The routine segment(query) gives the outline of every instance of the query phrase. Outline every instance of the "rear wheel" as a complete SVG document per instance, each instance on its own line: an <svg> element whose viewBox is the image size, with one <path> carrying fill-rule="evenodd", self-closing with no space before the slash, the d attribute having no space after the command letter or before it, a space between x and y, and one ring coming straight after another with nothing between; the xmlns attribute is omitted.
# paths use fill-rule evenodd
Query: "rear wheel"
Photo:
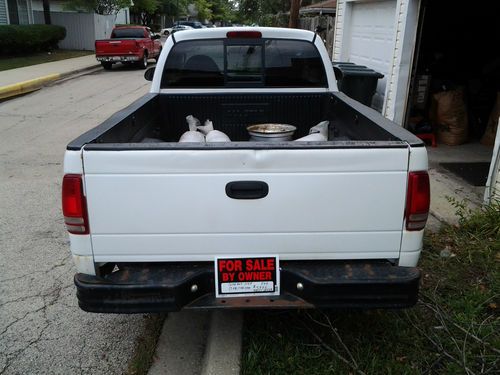
<svg viewBox="0 0 500 375"><path fill-rule="evenodd" d="M139 67L142 69L146 69L148 64L148 56L147 51L145 51L142 59L139 63Z"/></svg>
<svg viewBox="0 0 500 375"><path fill-rule="evenodd" d="M103 62L105 61L101 62L101 64L105 70L111 70L112 68L112 63L110 62Z"/></svg>

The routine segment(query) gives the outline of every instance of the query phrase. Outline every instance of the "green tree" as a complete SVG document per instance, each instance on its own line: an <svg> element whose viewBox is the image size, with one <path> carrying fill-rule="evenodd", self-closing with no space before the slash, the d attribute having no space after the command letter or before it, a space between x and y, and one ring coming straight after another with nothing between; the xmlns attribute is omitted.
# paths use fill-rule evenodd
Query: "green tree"
<svg viewBox="0 0 500 375"><path fill-rule="evenodd" d="M240 22L247 23L256 23L265 26L273 26L272 18L277 15L290 11L290 0L242 0L239 4L239 8Z"/></svg>
<svg viewBox="0 0 500 375"><path fill-rule="evenodd" d="M159 0L133 0L133 6L130 8L131 12L140 15L142 25L152 25L154 17L160 8L161 4Z"/></svg>
<svg viewBox="0 0 500 375"><path fill-rule="evenodd" d="M263 26L282 26L280 20L280 15L288 26L288 12L290 11L293 0L240 0L238 6L239 4L238 14L239 22L246 23L256 23ZM303 7L322 0L301 0L301 6Z"/></svg>
<svg viewBox="0 0 500 375"><path fill-rule="evenodd" d="M211 20L214 22L218 21L219 22L226 22L235 20L236 18L234 3L230 1L224 0L211 0L212 6L212 16Z"/></svg>
<svg viewBox="0 0 500 375"><path fill-rule="evenodd" d="M197 12L196 17L198 20L203 21L212 19L212 2L208 0L194 0L193 4Z"/></svg>
<svg viewBox="0 0 500 375"><path fill-rule="evenodd" d="M185 16L187 7L187 0L160 0L160 4L159 11L160 12L167 15L172 17L174 19Z"/></svg>
<svg viewBox="0 0 500 375"><path fill-rule="evenodd" d="M67 0L65 3L65 7L68 9L80 11L87 11L94 12L98 14L109 15L118 13L121 9L129 7L131 2L130 0Z"/></svg>

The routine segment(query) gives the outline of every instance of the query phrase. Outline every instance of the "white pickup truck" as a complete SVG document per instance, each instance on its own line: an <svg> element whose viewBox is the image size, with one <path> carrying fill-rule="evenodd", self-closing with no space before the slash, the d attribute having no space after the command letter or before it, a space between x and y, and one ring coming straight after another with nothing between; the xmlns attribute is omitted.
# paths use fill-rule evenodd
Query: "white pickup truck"
<svg viewBox="0 0 500 375"><path fill-rule="evenodd" d="M90 312L131 313L174 311L186 308L378 308L409 307L417 301L420 273L416 267L422 247L423 232L429 209L429 186L427 154L422 141L373 110L338 92L332 66L322 41L310 31L272 28L216 28L180 32L168 37L156 67L146 71L145 77L152 80L151 92L70 143L65 154L62 194L64 215L77 272L75 280L80 308ZM263 123L289 124L296 127L295 139L308 134L310 128L323 120L330 123L325 141L252 141L246 129L249 125ZM213 121L214 127L229 136L231 142L177 142L187 128L186 119L188 115Z"/></svg>

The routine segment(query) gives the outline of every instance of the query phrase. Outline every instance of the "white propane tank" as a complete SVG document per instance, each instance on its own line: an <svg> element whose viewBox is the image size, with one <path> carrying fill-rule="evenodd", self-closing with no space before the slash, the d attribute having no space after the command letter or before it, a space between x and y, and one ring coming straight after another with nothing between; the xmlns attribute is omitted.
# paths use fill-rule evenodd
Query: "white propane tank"
<svg viewBox="0 0 500 375"><path fill-rule="evenodd" d="M231 142L230 138L224 133L220 131L216 130L211 130L206 136L206 142Z"/></svg>
<svg viewBox="0 0 500 375"><path fill-rule="evenodd" d="M200 122L198 119L191 115L190 115L186 117L186 120L188 124L190 132L191 131L196 131L198 126L200 126Z"/></svg>
<svg viewBox="0 0 500 375"><path fill-rule="evenodd" d="M199 131L205 135L209 134L212 131L214 131L213 123L212 121L207 119L204 124L204 126L197 126L197 130Z"/></svg>
<svg viewBox="0 0 500 375"><path fill-rule="evenodd" d="M179 140L179 143L196 142L205 142L205 136L199 132L197 131L188 131L184 133L183 133Z"/></svg>
<svg viewBox="0 0 500 375"><path fill-rule="evenodd" d="M309 134L314 134L318 133L323 135L327 140L328 138L328 131L329 121L323 121L310 128Z"/></svg>
<svg viewBox="0 0 500 375"><path fill-rule="evenodd" d="M327 138L323 135L320 133L314 133L295 140L296 141L312 142L316 142L327 141Z"/></svg>

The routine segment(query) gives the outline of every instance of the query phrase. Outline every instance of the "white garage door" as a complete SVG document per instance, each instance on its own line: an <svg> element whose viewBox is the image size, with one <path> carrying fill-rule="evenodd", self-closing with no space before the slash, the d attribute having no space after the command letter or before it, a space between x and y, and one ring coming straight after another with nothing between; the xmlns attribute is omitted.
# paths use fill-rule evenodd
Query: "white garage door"
<svg viewBox="0 0 500 375"><path fill-rule="evenodd" d="M352 62L366 66L384 74L384 78L378 81L378 87L371 106L380 111L383 115L399 124L403 124L409 86L410 76L416 37L420 0L337 0L337 9L335 31L333 60Z"/></svg>
<svg viewBox="0 0 500 375"><path fill-rule="evenodd" d="M352 6L350 34L348 49L349 61L366 66L379 72L384 74L384 78L380 80L377 87L377 91L373 99L372 106L381 111L384 103L384 98L386 90L386 84L389 74L394 52L395 42L395 15L397 2L392 0L382 1L355 3Z"/></svg>

